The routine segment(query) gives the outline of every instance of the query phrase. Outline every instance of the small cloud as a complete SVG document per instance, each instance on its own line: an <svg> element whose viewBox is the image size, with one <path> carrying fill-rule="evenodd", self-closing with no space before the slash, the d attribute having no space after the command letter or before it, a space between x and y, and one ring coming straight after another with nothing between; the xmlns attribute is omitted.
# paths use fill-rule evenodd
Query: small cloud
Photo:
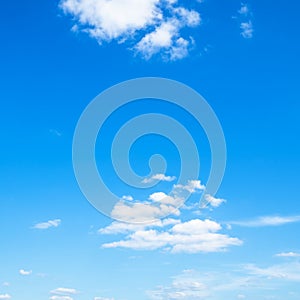
<svg viewBox="0 0 300 300"><path fill-rule="evenodd" d="M226 201L225 199L217 198L214 197L208 194L207 193L204 197L207 202L206 204L208 204L215 208L219 207L222 203L225 203Z"/></svg>
<svg viewBox="0 0 300 300"><path fill-rule="evenodd" d="M11 296L8 294L0 294L0 299L2 300L6 300L11 299Z"/></svg>
<svg viewBox="0 0 300 300"><path fill-rule="evenodd" d="M62 287L55 289L49 292L53 295L50 298L50 300L73 300L73 298L71 296L75 295L79 293L80 292L75 289L71 288L65 288Z"/></svg>
<svg viewBox="0 0 300 300"><path fill-rule="evenodd" d="M94 300L114 300L114 298L100 297L94 297Z"/></svg>
<svg viewBox="0 0 300 300"><path fill-rule="evenodd" d="M252 21L248 21L246 22L242 22L240 26L241 30L241 34L244 38L249 39L253 37L253 33L254 31Z"/></svg>
<svg viewBox="0 0 300 300"><path fill-rule="evenodd" d="M241 7L238 12L240 15L245 15L245 16L249 14L250 10L248 4L243 3L242 2Z"/></svg>
<svg viewBox="0 0 300 300"><path fill-rule="evenodd" d="M51 129L49 130L50 134L51 134L55 136L60 137L62 136L62 133L55 129Z"/></svg>
<svg viewBox="0 0 300 300"><path fill-rule="evenodd" d="M27 271L23 269L20 269L19 272L20 275L24 276L28 276L32 274L32 271L31 270Z"/></svg>
<svg viewBox="0 0 300 300"><path fill-rule="evenodd" d="M124 195L123 197L122 195L122 200L129 201L133 201L134 200L132 196L128 195Z"/></svg>
<svg viewBox="0 0 300 300"><path fill-rule="evenodd" d="M155 181L162 181L171 182L175 180L177 178L174 176L167 176L164 174L157 174L153 175L153 176L149 178L145 178L142 182L143 183L149 183Z"/></svg>
<svg viewBox="0 0 300 300"><path fill-rule="evenodd" d="M300 257L300 253L290 252L282 252L284 253L279 253L274 256L281 257Z"/></svg>
<svg viewBox="0 0 300 300"><path fill-rule="evenodd" d="M54 295L50 297L49 300L74 300L73 298L69 296L64 296Z"/></svg>
<svg viewBox="0 0 300 300"><path fill-rule="evenodd" d="M46 222L38 223L33 226L34 229L38 229L43 230L48 229L52 227L57 227L61 224L61 220L60 219L56 219L54 220L50 220Z"/></svg>
<svg viewBox="0 0 300 300"><path fill-rule="evenodd" d="M198 191L202 191L205 190L205 186L201 184L201 181L199 180L189 180L187 184L185 185L180 184L174 185L174 188L180 191L181 190L185 190L189 192L190 193L194 193Z"/></svg>
<svg viewBox="0 0 300 300"><path fill-rule="evenodd" d="M10 283L8 282L3 282L2 286L3 285L5 287L11 286L10 285Z"/></svg>
<svg viewBox="0 0 300 300"><path fill-rule="evenodd" d="M245 299L246 297L246 296L242 294L238 294L240 295L237 295L237 299Z"/></svg>

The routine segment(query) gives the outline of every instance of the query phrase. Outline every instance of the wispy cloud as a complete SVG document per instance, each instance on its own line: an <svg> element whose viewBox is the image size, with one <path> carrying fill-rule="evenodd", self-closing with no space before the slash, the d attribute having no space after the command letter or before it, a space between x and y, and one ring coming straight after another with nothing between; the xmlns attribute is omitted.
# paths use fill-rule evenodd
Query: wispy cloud
<svg viewBox="0 0 300 300"><path fill-rule="evenodd" d="M20 275L24 276L28 276L32 274L32 271L30 270L27 271L23 269L20 269L19 272Z"/></svg>
<svg viewBox="0 0 300 300"><path fill-rule="evenodd" d="M55 220L50 220L46 222L44 222L38 223L33 226L34 229L39 229L43 230L48 229L52 227L57 227L61 224L61 220L59 219L53 219Z"/></svg>
<svg viewBox="0 0 300 300"><path fill-rule="evenodd" d="M190 49L193 47L194 41L189 34L183 33L185 28L193 28L199 26L201 21L200 15L195 9L191 9L179 5L178 1L168 0L163 1L159 0L113 0L109 1L105 0L61 0L60 5L64 12L74 17L77 21L73 28L73 31L82 31L87 33L101 44L104 42L110 42L114 40L121 44L125 42L129 42L130 48L137 53L141 55L146 59L150 59L154 54L161 53L164 58L170 60L178 60L188 55Z"/></svg>
<svg viewBox="0 0 300 300"><path fill-rule="evenodd" d="M300 253L290 252L281 252L283 253L279 253L274 256L281 257L300 257Z"/></svg>
<svg viewBox="0 0 300 300"><path fill-rule="evenodd" d="M0 299L3 300L7 300L12 298L11 295L7 294L0 294Z"/></svg>
<svg viewBox="0 0 300 300"><path fill-rule="evenodd" d="M229 224L241 226L250 227L254 227L273 226L279 226L291 223L299 222L300 220L300 216L264 216L251 220L239 221L235 221L229 222Z"/></svg>
<svg viewBox="0 0 300 300"><path fill-rule="evenodd" d="M177 178L174 176L168 176L164 174L156 174L149 178L146 178L141 182L146 183L147 183L155 181L162 181L171 182L175 180Z"/></svg>
<svg viewBox="0 0 300 300"><path fill-rule="evenodd" d="M49 292L53 295L48 299L53 300L73 300L72 296L80 293L79 292L79 291L75 289L71 288L67 288L61 287L55 289Z"/></svg>

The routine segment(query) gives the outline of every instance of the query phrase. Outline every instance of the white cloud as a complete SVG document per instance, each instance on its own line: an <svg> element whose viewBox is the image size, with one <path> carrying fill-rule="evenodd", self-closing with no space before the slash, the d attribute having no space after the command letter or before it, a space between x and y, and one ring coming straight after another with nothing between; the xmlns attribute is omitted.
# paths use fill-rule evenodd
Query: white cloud
<svg viewBox="0 0 300 300"><path fill-rule="evenodd" d="M242 22L240 26L241 30L241 34L244 38L249 39L253 37L253 31L254 33L253 25L251 20L250 20L246 22Z"/></svg>
<svg viewBox="0 0 300 300"><path fill-rule="evenodd" d="M146 178L141 182L146 183L147 183L155 181L163 181L170 182L175 180L177 178L174 176L167 176L164 174L158 173L160 174L156 174L150 177L151 178Z"/></svg>
<svg viewBox="0 0 300 300"><path fill-rule="evenodd" d="M230 246L237 246L242 244L242 241L237 238L230 237L224 234L218 233L222 228L221 228L220 224L210 220L202 220L197 219L186 222L176 224L167 230L157 230L153 229L145 230L139 230L130 234L125 239L116 242L108 243L101 245L105 248L114 248L118 247L149 250L160 249L174 253L178 253L182 252L186 253L215 252L226 250Z"/></svg>
<svg viewBox="0 0 300 300"><path fill-rule="evenodd" d="M28 276L32 274L32 271L31 270L27 271L23 269L20 269L19 272L20 275L24 276Z"/></svg>
<svg viewBox="0 0 300 300"><path fill-rule="evenodd" d="M284 253L279 253L274 256L281 257L300 257L300 253L290 252L282 252Z"/></svg>
<svg viewBox="0 0 300 300"><path fill-rule="evenodd" d="M11 296L8 294L0 294L0 299L2 300L6 300L11 299Z"/></svg>
<svg viewBox="0 0 300 300"><path fill-rule="evenodd" d="M254 227L273 226L279 226L291 223L299 222L300 220L300 216L288 216L284 217L280 216L264 216L253 220L239 221L228 222L231 223L229 224L250 227Z"/></svg>
<svg viewBox="0 0 300 300"><path fill-rule="evenodd" d="M242 2L241 7L238 12L240 13L238 14L244 15L248 15L250 11L248 4L243 3Z"/></svg>
<svg viewBox="0 0 300 300"><path fill-rule="evenodd" d="M75 289L71 288L67 288L59 287L61 288L57 288L49 292L52 294L60 296L65 296L74 295L79 293L80 292ZM56 299L58 299L57 297Z"/></svg>
<svg viewBox="0 0 300 300"><path fill-rule="evenodd" d="M168 205L163 203L156 202L150 203L144 202L146 203L139 202L131 203L127 203L123 201L119 201L114 207L111 213L111 217L115 218L115 219L133 223L139 223L152 222L171 214L175 215L179 215L180 213L178 209L172 205Z"/></svg>
<svg viewBox="0 0 300 300"><path fill-rule="evenodd" d="M116 222L118 221L113 222L108 226L104 228L99 229L98 232L100 234L120 234L120 233L124 234L137 231L144 230L145 228L152 227L159 227L159 228L168 226L180 223L180 220L169 218L161 220L158 220L154 222L146 224L137 224L122 222Z"/></svg>
<svg viewBox="0 0 300 300"><path fill-rule="evenodd" d="M174 188L180 191L181 190L185 190L189 192L190 193L194 193L198 191L202 191L205 190L205 186L201 184L201 181L199 180L189 180L187 184L188 185L184 185L180 184L174 185Z"/></svg>
<svg viewBox="0 0 300 300"><path fill-rule="evenodd" d="M178 1L162 0L79 0L61 0L60 5L65 13L75 17L77 22L73 27L76 31L81 30L88 33L92 37L96 39L99 43L108 42L115 40L120 43L127 41L132 42L134 46L131 48L139 53L146 59L150 58L155 54L160 52L168 59L173 60L180 59L188 55L189 48L192 44L192 38L182 36L182 29L196 27L200 25L200 14L195 10L190 10L178 4Z"/></svg>
<svg viewBox="0 0 300 300"><path fill-rule="evenodd" d="M114 300L114 298L98 297L94 297L94 300Z"/></svg>
<svg viewBox="0 0 300 300"><path fill-rule="evenodd" d="M69 296L64 296L54 295L49 298L51 300L73 300L73 298Z"/></svg>
<svg viewBox="0 0 300 300"><path fill-rule="evenodd" d="M124 195L123 197L122 195L122 200L129 201L133 201L134 200L132 196L128 195Z"/></svg>
<svg viewBox="0 0 300 300"><path fill-rule="evenodd" d="M57 227L61 224L61 220L60 219L56 219L54 220L50 220L46 222L38 223L33 226L34 229L40 229L42 230L47 229L53 227Z"/></svg>
<svg viewBox="0 0 300 300"><path fill-rule="evenodd" d="M204 197L207 202L206 205L207 203L209 204L213 207L215 208L220 206L221 204L226 202L226 200L225 199L217 198L214 197L208 194L207 193Z"/></svg>

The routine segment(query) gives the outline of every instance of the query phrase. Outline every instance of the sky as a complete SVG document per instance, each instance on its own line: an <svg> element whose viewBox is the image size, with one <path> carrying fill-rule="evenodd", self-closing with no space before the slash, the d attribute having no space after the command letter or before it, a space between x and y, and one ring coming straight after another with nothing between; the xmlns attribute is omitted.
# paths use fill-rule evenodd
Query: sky
<svg viewBox="0 0 300 300"><path fill-rule="evenodd" d="M1 1L0 16L0 97L1 101L0 122L0 190L0 299L99 300L194 299L280 299L295 300L300 298L300 230L299 177L300 164L299 85L300 71L299 12L300 4L296 1L279 1L163 0L91 0L21 1ZM80 137L83 146L92 134L92 125L112 107L114 111L107 116L95 138L94 161L106 190L94 185L97 201L88 198L81 181L92 182L90 169L76 173L76 162L85 167L85 148L74 150L73 143L81 116L90 103L98 103L98 109L91 110L95 119L86 119L89 125ZM216 193L209 193L207 185L213 159L217 160L217 171L223 173L221 156L214 157L210 142L223 136L217 131L207 132L197 117L205 118L202 101L206 101L218 119L226 144L226 167L221 185ZM152 91L150 80L143 98L118 106L118 99L101 97L108 88L118 89L118 97L127 97L118 83L145 77L171 79L175 87L170 89L166 81ZM199 104L175 92L178 85L199 93ZM171 96L170 102L150 97L158 91ZM128 137L148 128L149 132L131 141ZM177 96L188 109L179 106L173 100ZM159 153L165 162L150 159ZM126 176L128 164L135 176ZM114 194L114 203L107 195L107 189ZM169 123L170 119L176 120L176 130ZM140 89L139 80L133 88ZM223 154L221 146L216 153ZM74 166L74 153L78 155Z"/></svg>

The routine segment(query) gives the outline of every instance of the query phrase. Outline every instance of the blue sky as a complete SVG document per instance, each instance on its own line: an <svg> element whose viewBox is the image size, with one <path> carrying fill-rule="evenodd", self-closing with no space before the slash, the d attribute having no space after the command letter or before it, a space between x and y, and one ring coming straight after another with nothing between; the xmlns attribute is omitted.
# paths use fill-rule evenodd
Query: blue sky
<svg viewBox="0 0 300 300"><path fill-rule="evenodd" d="M30 1L3 1L0 11L1 33L0 62L1 136L0 227L1 244L0 257L0 299L98 300L185 299L300 299L300 243L298 237L300 228L299 179L300 159L299 126L299 60L300 44L298 40L300 4L295 1L223 1L219 0L189 1L82 0ZM97 141L96 162L106 184L121 199L112 216L126 219L128 215L125 205L163 203L172 204L172 213L154 223L141 225L118 222L96 210L83 195L75 178L72 162L72 143L76 125L84 109L98 94L120 82L141 77L162 77L182 82L202 95L213 109L222 125L227 147L227 165L222 184L216 195L207 197L208 205L204 208L199 207L199 199L205 191L211 160L208 140L200 126L187 114L173 105L147 99L122 107L108 118ZM180 153L174 144L162 136L148 135L133 144L129 157L132 169L150 182L148 161L150 156L157 153L163 155L168 163L165 175L154 174L159 183L149 189L136 189L121 182L114 171L110 156L110 145L118 129L131 118L148 113L160 113L177 119L193 136L200 156L201 166L199 178L192 178L179 188L192 194L184 206L178 208L181 199L166 196L177 183L180 171ZM153 216L146 206L147 216L161 217L160 212ZM132 215L139 217L141 212L138 208Z"/></svg>

